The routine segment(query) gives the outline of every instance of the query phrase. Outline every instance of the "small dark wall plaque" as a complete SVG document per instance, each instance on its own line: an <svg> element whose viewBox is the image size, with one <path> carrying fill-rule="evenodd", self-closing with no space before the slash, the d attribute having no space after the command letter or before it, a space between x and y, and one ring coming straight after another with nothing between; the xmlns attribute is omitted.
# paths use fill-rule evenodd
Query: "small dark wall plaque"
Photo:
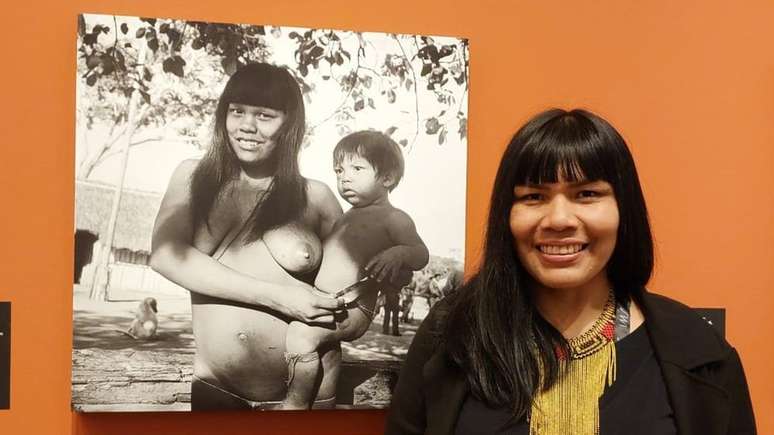
<svg viewBox="0 0 774 435"><path fill-rule="evenodd" d="M711 325L715 327L717 331L721 334L721 336L725 337L725 308L695 308L695 311L706 321Z"/></svg>
<svg viewBox="0 0 774 435"><path fill-rule="evenodd" d="M0 409L10 409L10 354L11 302L0 302Z"/></svg>

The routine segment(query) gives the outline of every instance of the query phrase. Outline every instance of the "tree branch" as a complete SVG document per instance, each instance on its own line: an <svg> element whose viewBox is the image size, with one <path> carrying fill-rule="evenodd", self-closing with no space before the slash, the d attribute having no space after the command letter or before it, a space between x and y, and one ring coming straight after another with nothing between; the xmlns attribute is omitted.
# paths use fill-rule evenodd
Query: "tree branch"
<svg viewBox="0 0 774 435"><path fill-rule="evenodd" d="M114 49L117 47L118 43L118 33L119 29L117 23L116 17L117 16L113 15L114 27L114 36L115 34L114 41Z"/></svg>
<svg viewBox="0 0 774 435"><path fill-rule="evenodd" d="M183 42L186 31L188 27L188 21L183 19L183 26L182 30L178 31L178 20L170 20L172 24L172 28L180 35L178 40L173 45L171 50L170 55L174 55L178 52L182 51Z"/></svg>
<svg viewBox="0 0 774 435"><path fill-rule="evenodd" d="M462 44L462 58L461 62L462 64L465 81L465 87L463 91L460 99L460 103L458 107L458 115L461 111L462 105L465 100L466 100L468 96L469 86L468 64L467 57L468 52L466 44Z"/></svg>
<svg viewBox="0 0 774 435"><path fill-rule="evenodd" d="M411 71L414 82L415 106L415 122L416 127L415 134L412 140L407 152L410 152L412 150L417 138L419 134L420 122L419 114L418 93L418 83L417 79L416 72L407 56L404 48L398 36L395 36L396 40L406 63Z"/></svg>
<svg viewBox="0 0 774 435"><path fill-rule="evenodd" d="M115 35L114 40L113 50L110 57L114 60L113 72L116 82L121 83L120 77L118 73L118 68L116 67L117 61L117 56L116 54L118 50L118 36L119 28L117 22L116 16L113 15L114 28L113 30Z"/></svg>
<svg viewBox="0 0 774 435"><path fill-rule="evenodd" d="M149 142L158 141L162 140L164 136L153 136L155 137L148 138L134 142L129 143L129 148ZM96 167L99 162L107 159L112 156L120 154L121 151L112 150L114 151L104 153L100 158L94 165Z"/></svg>
<svg viewBox="0 0 774 435"><path fill-rule="evenodd" d="M78 173L82 173L82 179L87 179L90 174L97 165L106 158L119 152L114 152L110 152L115 144L124 136L128 128L128 123L124 123L118 133L114 135L115 130L119 122L124 116L123 112L116 119L108 135L108 142L95 157L84 162L79 169ZM137 124L141 123L147 115L150 109L147 106L142 108L137 117Z"/></svg>
<svg viewBox="0 0 774 435"><path fill-rule="evenodd" d="M325 123L335 116L341 109L346 103L350 97L357 83L357 74L361 68L360 62L361 58L361 51L362 43L357 51L356 64L355 68L350 72L349 76L354 76L354 82L341 102L331 114L313 126L310 127L310 130L313 130Z"/></svg>

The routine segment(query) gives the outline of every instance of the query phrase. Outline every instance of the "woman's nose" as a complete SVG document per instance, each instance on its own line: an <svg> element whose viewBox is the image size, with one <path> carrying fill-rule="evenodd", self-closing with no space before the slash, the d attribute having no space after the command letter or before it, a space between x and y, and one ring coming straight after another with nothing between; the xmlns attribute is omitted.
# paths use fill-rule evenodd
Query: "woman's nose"
<svg viewBox="0 0 774 435"><path fill-rule="evenodd" d="M254 117L250 116L244 116L239 126L242 131L254 133L257 131L257 121Z"/></svg>
<svg viewBox="0 0 774 435"><path fill-rule="evenodd" d="M561 230L567 228L577 226L577 219L574 213L572 205L567 199L561 196L556 196L547 204L546 211L542 222L544 227L556 230Z"/></svg>

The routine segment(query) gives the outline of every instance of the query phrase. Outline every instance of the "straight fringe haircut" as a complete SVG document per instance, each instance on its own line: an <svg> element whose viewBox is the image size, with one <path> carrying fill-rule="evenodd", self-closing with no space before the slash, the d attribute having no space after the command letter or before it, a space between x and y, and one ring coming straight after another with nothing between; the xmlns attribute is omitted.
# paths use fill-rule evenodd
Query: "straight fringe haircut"
<svg viewBox="0 0 774 435"><path fill-rule="evenodd" d="M209 228L209 213L217 198L225 192L227 184L239 178L240 163L230 145L226 127L226 120L229 104L234 103L265 107L284 112L286 119L274 138L276 144L270 164L274 165L275 174L268 190L258 201L248 220L246 241L254 241L261 237L265 231L289 222L299 217L307 207L306 184L299 170L298 156L305 133L305 116L303 100L299 85L287 69L264 63L252 63L241 68L228 81L216 107L214 132L211 146L196 168L191 178L192 212L195 227L203 223Z"/></svg>
<svg viewBox="0 0 774 435"><path fill-rule="evenodd" d="M551 387L561 375L555 349L567 350L567 342L555 328L542 318L533 305L529 287L530 277L517 257L509 224L509 214L515 198L513 191L516 185L550 183L563 179L568 182L604 180L612 185L620 215L617 243L607 267L608 277L619 300L631 299L641 301L643 289L652 274L653 262L653 243L646 206L633 159L624 139L607 121L587 111L552 109L537 115L516 132L503 154L494 183L482 262L479 271L458 291L446 320L446 347L449 358L465 372L473 395L492 407L512 409L514 419L526 418L536 393Z"/></svg>

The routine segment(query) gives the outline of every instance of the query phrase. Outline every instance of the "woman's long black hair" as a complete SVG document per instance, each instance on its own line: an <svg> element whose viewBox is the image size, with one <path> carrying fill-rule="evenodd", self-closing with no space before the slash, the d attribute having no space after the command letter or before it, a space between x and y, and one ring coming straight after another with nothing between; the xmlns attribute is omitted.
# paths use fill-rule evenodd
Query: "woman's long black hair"
<svg viewBox="0 0 774 435"><path fill-rule="evenodd" d="M298 218L307 206L306 183L299 171L298 156L305 132L305 113L303 100L299 85L286 69L265 63L252 63L241 68L229 79L219 99L215 114L214 132L211 146L194 171L191 180L191 198L194 227L198 228L202 224L209 226L209 214L217 198L225 192L228 183L238 179L241 170L239 161L231 146L226 129L226 119L230 103L237 103L265 107L281 111L285 114L285 120L273 139L276 143L271 158L275 168L273 179L266 193L261 196L248 221L249 230L246 234L246 240L252 241L261 237L265 231Z"/></svg>
<svg viewBox="0 0 774 435"><path fill-rule="evenodd" d="M503 155L494 183L482 262L479 270L457 293L446 319L445 344L449 357L465 373L473 394L490 406L512 408L514 418L522 418L528 414L534 397L541 388L549 388L560 375L556 348L568 349L566 341L556 329L540 316L533 304L528 284L530 278L517 257L509 224L510 211L514 201L514 186L557 182L560 177L568 182L604 180L612 185L620 216L616 245L606 269L617 298L630 298L640 302L644 286L651 276L653 265L653 244L646 207L633 159L622 137L609 123L588 111L552 109L535 116L514 135Z"/></svg>

